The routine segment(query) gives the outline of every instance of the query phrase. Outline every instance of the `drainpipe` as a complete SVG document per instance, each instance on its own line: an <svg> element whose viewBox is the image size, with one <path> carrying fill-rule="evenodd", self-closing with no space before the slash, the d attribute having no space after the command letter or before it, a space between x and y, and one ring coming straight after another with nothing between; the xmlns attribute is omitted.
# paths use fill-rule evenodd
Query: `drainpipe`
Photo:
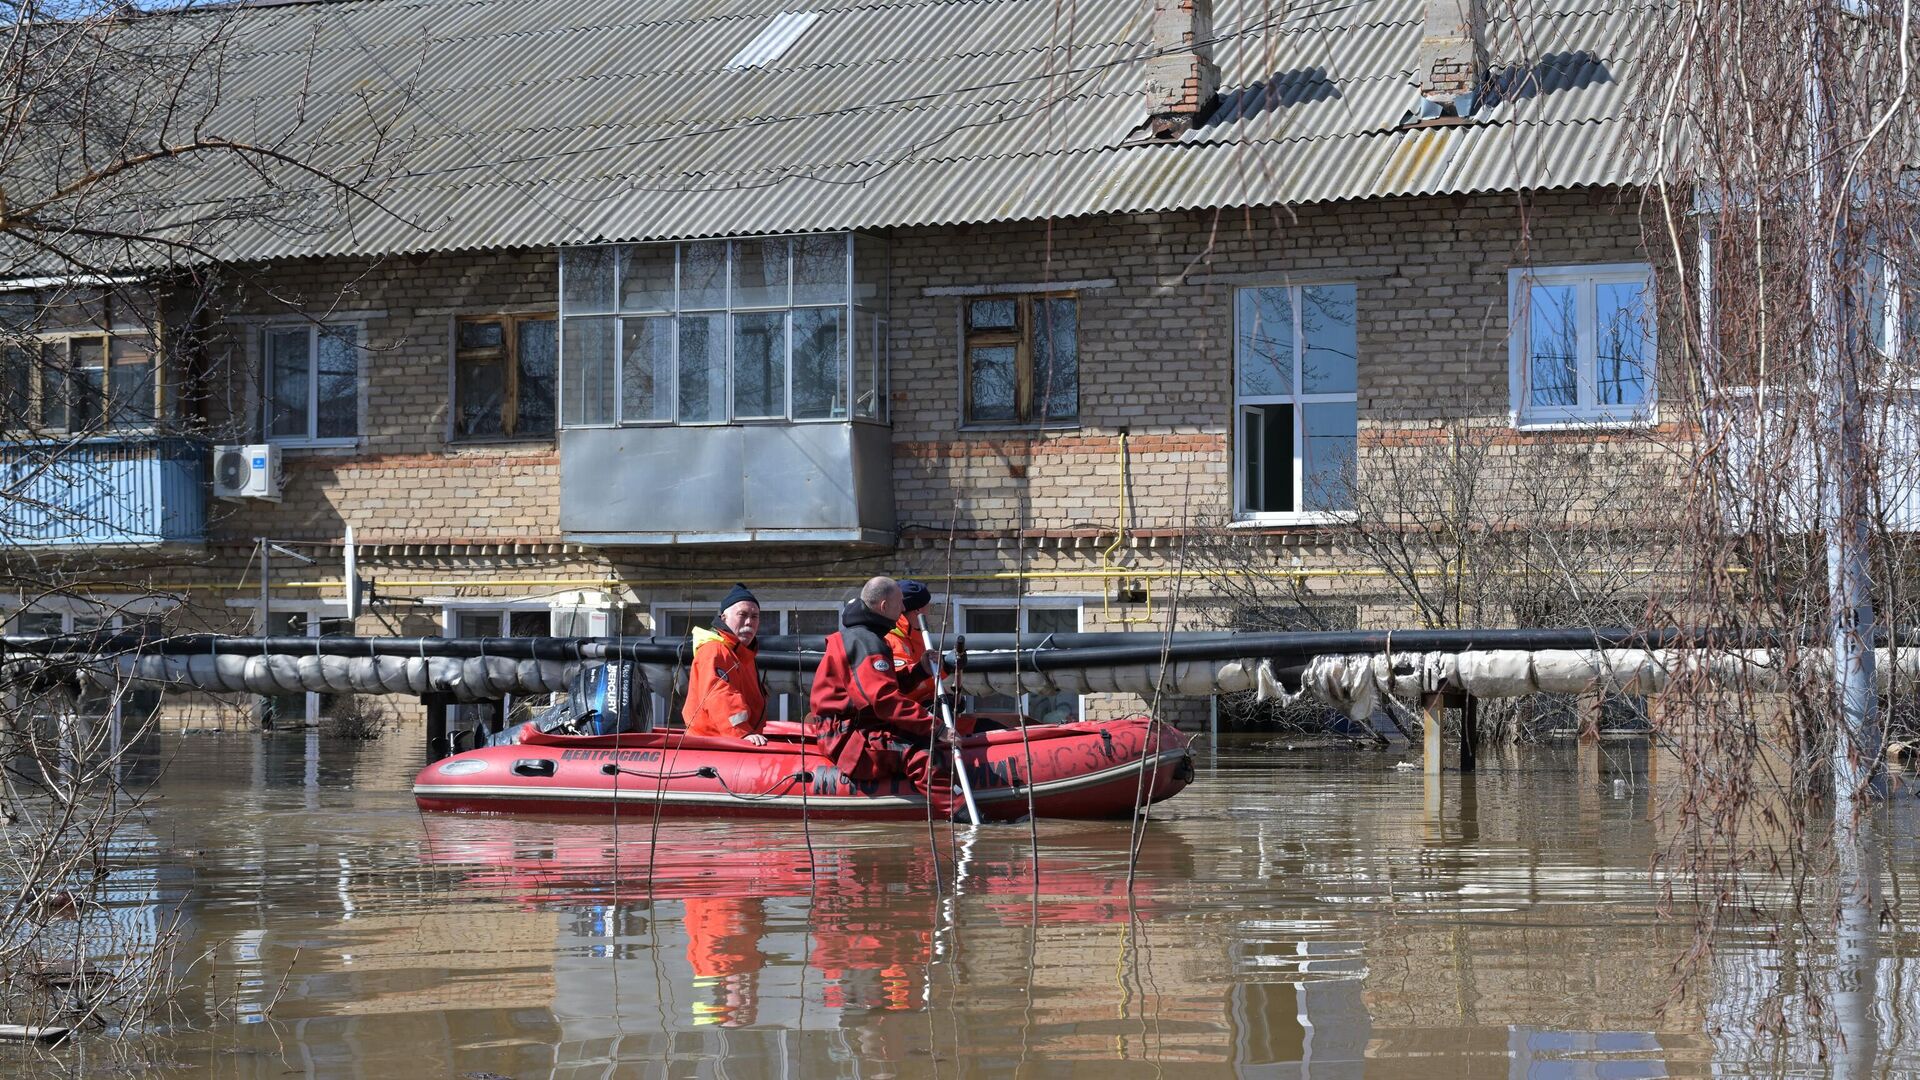
<svg viewBox="0 0 1920 1080"><path fill-rule="evenodd" d="M1113 594L1123 581L1117 574L1122 568L1113 562L1114 553L1125 543L1129 518L1128 507L1129 456L1127 447L1128 429L1119 430L1118 460L1119 466L1119 501L1115 539L1102 550L1101 565L1103 592L1103 621L1112 622L1111 609ZM1151 590L1146 592L1146 605L1144 613L1137 617L1124 617L1118 621L1123 625L1150 623L1152 619Z"/></svg>

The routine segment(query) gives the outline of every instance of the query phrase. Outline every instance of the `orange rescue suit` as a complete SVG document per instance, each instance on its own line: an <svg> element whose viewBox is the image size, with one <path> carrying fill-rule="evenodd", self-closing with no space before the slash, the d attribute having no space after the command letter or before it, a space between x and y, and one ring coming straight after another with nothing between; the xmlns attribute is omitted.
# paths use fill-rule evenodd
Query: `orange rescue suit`
<svg viewBox="0 0 1920 1080"><path fill-rule="evenodd" d="M743 644L730 631L700 627L693 630L694 655L682 717L689 734L736 738L760 733L765 723L766 696L756 668L756 651L751 645Z"/></svg>
<svg viewBox="0 0 1920 1080"><path fill-rule="evenodd" d="M903 692L912 700L921 704L931 703L935 695L935 685L931 675L931 668L925 661L926 655L925 638L911 614L903 614L886 638L893 657L893 665Z"/></svg>

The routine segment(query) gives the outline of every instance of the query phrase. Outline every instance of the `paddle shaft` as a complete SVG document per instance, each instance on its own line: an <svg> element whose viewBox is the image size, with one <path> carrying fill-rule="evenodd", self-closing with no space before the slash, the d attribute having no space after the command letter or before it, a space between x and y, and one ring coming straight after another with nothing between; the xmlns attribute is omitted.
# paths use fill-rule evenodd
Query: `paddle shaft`
<svg viewBox="0 0 1920 1080"><path fill-rule="evenodd" d="M923 617L916 613L915 622L921 633L925 650L932 657L937 703L949 740L955 771L969 817L970 824L977 827L981 820L961 753L960 738L952 709L951 700L946 693L942 670L943 665L940 653L934 650L930 634L925 625Z"/></svg>

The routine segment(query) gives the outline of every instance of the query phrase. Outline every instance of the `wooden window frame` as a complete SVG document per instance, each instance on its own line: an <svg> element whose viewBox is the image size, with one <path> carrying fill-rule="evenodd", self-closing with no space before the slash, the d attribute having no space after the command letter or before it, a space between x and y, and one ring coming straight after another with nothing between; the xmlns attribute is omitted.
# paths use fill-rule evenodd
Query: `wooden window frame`
<svg viewBox="0 0 1920 1080"><path fill-rule="evenodd" d="M163 358L152 334L95 330L78 332L40 334L8 346L27 353L26 410L27 427L52 434L81 435L149 432L155 429L164 417ZM115 418L117 396L113 381L115 344L133 340L144 345L151 388L147 417L141 423L121 424ZM97 342L100 349L100 396L95 405L99 419L95 423L77 428L73 425L71 388L75 342ZM68 396L65 420L58 424L47 423L51 376L56 366L62 373Z"/></svg>
<svg viewBox="0 0 1920 1080"><path fill-rule="evenodd" d="M553 438L554 432L535 435L517 433L520 371L518 352L521 323L554 322L556 350L561 329L557 313L549 312L457 316L453 332L452 427L449 440L462 443ZM486 435L464 434L461 430L462 406L462 371L464 362L497 360L503 365L504 389L500 407L501 433ZM460 344L462 327L486 323L502 323L502 343L498 348L484 347L462 348ZM559 426L559 405L558 374L556 368L555 429Z"/></svg>
<svg viewBox="0 0 1920 1080"><path fill-rule="evenodd" d="M977 427L1046 425L1064 427L1079 426L1079 410L1070 418L1035 417L1034 386L1035 377L1033 332L1035 306L1051 301L1068 300L1073 301L1076 331L1075 351L1078 355L1078 293L1073 291L969 295L962 300L961 313L962 342L961 365L963 410L962 421L966 426ZM1008 419L982 419L977 417L974 398L973 356L976 348L1002 348L1012 346L1015 354L1015 416ZM1013 328L974 328L971 319L974 304L1003 301L1013 303L1015 315ZM1075 381L1079 380L1077 363Z"/></svg>

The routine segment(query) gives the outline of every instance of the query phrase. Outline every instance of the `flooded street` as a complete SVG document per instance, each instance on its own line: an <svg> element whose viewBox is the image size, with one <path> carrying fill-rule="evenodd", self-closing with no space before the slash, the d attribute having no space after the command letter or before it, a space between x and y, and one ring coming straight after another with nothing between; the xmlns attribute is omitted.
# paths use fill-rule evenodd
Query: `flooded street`
<svg viewBox="0 0 1920 1080"><path fill-rule="evenodd" d="M1129 893L1129 823L1041 823L1036 861L1027 825L939 832L937 857L925 826L779 822L717 824L604 818L521 820L417 813L407 787L423 756L416 739L358 743L234 734L159 737L144 749L131 784L156 780L122 892L124 925L152 936L177 919L182 999L173 1025L132 1044L138 1075L240 1077L1042 1076L1591 1077L1829 1074L1814 1045L1755 1040L1753 1005L1787 963L1819 963L1760 933L1723 935L1698 991L1670 1000L1674 964L1694 939L1685 905L1666 914L1650 867L1667 840L1649 802L1645 744L1609 743L1584 761L1571 743L1492 755L1477 776L1445 775L1435 818L1422 776L1375 754L1275 752L1244 736L1200 745L1198 780L1147 824ZM1872 969L1878 1076L1920 1072L1913 934L1882 929ZM1889 896L1916 887L1912 794L1887 812ZM13 1048L5 1068L38 1076L47 1066ZM108 1055L81 1040L60 1055L73 1062Z"/></svg>

